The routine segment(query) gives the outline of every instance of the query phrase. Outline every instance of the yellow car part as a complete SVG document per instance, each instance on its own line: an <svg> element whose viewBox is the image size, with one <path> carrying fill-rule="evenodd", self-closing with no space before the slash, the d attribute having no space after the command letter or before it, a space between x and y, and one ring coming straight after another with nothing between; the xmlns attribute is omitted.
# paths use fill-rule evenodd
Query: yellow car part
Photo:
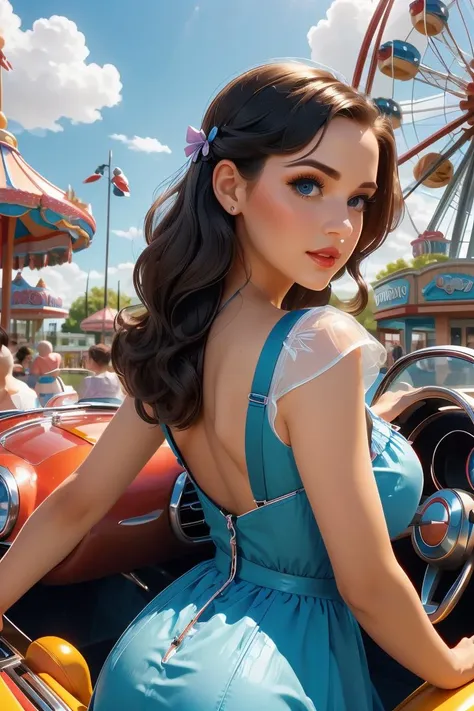
<svg viewBox="0 0 474 711"><path fill-rule="evenodd" d="M1 711L23 711L22 707L18 701L14 697L2 679L0 679L0 707Z"/></svg>
<svg viewBox="0 0 474 711"><path fill-rule="evenodd" d="M92 694L92 684L89 669L86 661L80 652L67 642L57 637L43 637L32 642L29 646L25 656L26 663L29 668L40 676L45 675L51 678L74 699L76 699L87 708L90 702Z"/></svg>
<svg viewBox="0 0 474 711"><path fill-rule="evenodd" d="M38 675L42 680L67 706L72 711L87 711L87 707L75 698L49 675L44 673L39 673ZM0 707L3 711L3 707Z"/></svg>
<svg viewBox="0 0 474 711"><path fill-rule="evenodd" d="M460 688L453 690L448 690L438 689L430 685L425 684L420 687L395 709L395 711L469 711L474 709L474 683L470 683Z"/></svg>

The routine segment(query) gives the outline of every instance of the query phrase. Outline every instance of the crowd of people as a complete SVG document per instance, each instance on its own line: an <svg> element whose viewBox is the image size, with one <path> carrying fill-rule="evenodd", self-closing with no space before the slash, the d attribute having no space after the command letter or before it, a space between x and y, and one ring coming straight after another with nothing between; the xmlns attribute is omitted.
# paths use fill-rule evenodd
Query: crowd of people
<svg viewBox="0 0 474 711"><path fill-rule="evenodd" d="M48 341L39 341L35 350L27 345L19 345L4 329L0 328L0 411L17 410L27 410L47 405L48 401L55 395L65 391L65 386L61 377L62 359L61 355L54 351L53 345ZM124 396L119 379L110 368L111 352L110 346L100 343L90 347L84 358L84 368L91 373L84 378L78 389L78 400L122 402Z"/></svg>

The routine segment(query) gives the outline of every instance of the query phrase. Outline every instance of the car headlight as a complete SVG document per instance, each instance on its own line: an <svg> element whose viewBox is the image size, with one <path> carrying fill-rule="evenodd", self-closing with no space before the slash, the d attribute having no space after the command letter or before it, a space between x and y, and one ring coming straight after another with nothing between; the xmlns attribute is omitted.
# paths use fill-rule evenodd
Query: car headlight
<svg viewBox="0 0 474 711"><path fill-rule="evenodd" d="M16 480L7 468L0 466L0 540L7 537L11 532L17 520L19 508L19 493Z"/></svg>

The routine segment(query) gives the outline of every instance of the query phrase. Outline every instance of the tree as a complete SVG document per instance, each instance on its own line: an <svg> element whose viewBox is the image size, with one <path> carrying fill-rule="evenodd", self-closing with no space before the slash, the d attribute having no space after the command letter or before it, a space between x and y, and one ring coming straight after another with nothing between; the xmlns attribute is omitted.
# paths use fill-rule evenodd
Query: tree
<svg viewBox="0 0 474 711"><path fill-rule="evenodd" d="M68 317L62 327L62 331L66 333L81 333L80 324L86 317L86 313L85 294L74 300L70 308ZM103 308L104 302L104 288L94 287L88 292L88 315L91 315ZM108 288L108 305L112 308L116 308L118 301L118 293ZM131 301L130 296L120 293L120 309L130 305Z"/></svg>
<svg viewBox="0 0 474 711"><path fill-rule="evenodd" d="M448 261L449 260L449 256L442 254L422 254L408 261L402 258L387 264L386 267L376 274L375 280L377 281L399 271L406 269L414 269L419 270L430 264Z"/></svg>

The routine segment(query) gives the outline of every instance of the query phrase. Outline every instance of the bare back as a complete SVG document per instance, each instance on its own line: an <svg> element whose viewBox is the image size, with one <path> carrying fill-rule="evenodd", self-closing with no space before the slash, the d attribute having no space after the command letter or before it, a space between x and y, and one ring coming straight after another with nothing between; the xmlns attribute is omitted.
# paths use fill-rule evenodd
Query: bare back
<svg viewBox="0 0 474 711"><path fill-rule="evenodd" d="M256 507L250 487L245 458L245 428L249 396L257 363L267 336L282 316L282 311L245 294L238 297L218 316L213 324L206 349L203 382L203 402L202 415L197 423L185 431L173 431L173 436L191 472L199 485L211 499L227 511L239 515ZM287 442L288 436L284 423L277 418L275 426L282 440Z"/></svg>

